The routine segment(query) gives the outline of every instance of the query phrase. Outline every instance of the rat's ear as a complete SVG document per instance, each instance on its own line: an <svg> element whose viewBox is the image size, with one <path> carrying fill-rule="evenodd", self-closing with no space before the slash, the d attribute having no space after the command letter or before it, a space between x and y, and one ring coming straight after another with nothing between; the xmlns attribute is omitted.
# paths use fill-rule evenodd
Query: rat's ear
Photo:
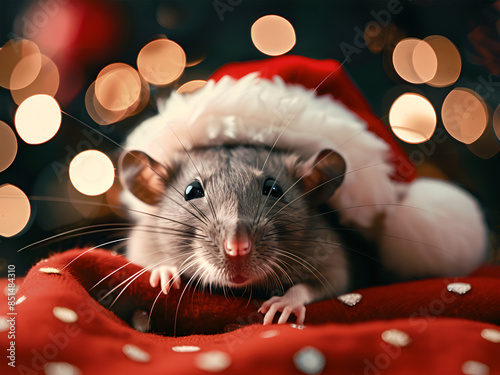
<svg viewBox="0 0 500 375"><path fill-rule="evenodd" d="M311 192L307 194L308 199L315 204L320 204L326 202L333 194L343 181L346 168L345 160L339 154L334 151L329 149L325 149L318 154L309 159L303 166L301 170L303 177L302 179L306 192Z"/></svg>
<svg viewBox="0 0 500 375"><path fill-rule="evenodd" d="M119 173L121 184L139 199L148 204L153 205L159 202L165 191L165 186L168 176L166 168L143 152L134 150L135 151L124 152L121 156L119 162Z"/></svg>

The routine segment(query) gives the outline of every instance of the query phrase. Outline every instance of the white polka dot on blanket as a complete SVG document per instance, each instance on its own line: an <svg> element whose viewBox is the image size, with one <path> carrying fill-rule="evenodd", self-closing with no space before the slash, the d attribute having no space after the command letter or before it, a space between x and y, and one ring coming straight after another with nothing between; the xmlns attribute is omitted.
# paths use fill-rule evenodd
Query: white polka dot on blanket
<svg viewBox="0 0 500 375"><path fill-rule="evenodd" d="M274 329L275 330L268 330L260 333L259 336L260 337L265 339L274 337L280 334L280 332L279 331Z"/></svg>
<svg viewBox="0 0 500 375"><path fill-rule="evenodd" d="M293 359L294 363L298 370L304 373L309 374L318 374L322 372L325 366L326 361L324 356L318 349L309 346L304 348L294 354Z"/></svg>
<svg viewBox="0 0 500 375"><path fill-rule="evenodd" d="M64 307L57 306L53 308L53 314L56 318L65 323L74 323L78 320L78 316L76 312L68 308Z"/></svg>
<svg viewBox="0 0 500 375"><path fill-rule="evenodd" d="M0 316L0 332L4 332L8 330L9 326L8 318L5 316Z"/></svg>
<svg viewBox="0 0 500 375"><path fill-rule="evenodd" d="M488 328L481 330L481 336L486 340L495 343L500 343L500 331L495 329Z"/></svg>
<svg viewBox="0 0 500 375"><path fill-rule="evenodd" d="M150 358L150 354L141 349L134 345L130 344L125 344L122 348L123 353L129 358L137 362L149 362L151 357Z"/></svg>
<svg viewBox="0 0 500 375"><path fill-rule="evenodd" d="M47 362L44 367L44 371L46 375L80 375L81 371L76 367L66 362Z"/></svg>
<svg viewBox="0 0 500 375"><path fill-rule="evenodd" d="M176 352L196 352L200 350L201 350L201 348L197 346L189 346L185 345L187 346L176 346L172 347L172 350Z"/></svg>
<svg viewBox="0 0 500 375"><path fill-rule="evenodd" d="M24 295L20 297L19 298L16 302L16 305L18 305L25 301L26 300L26 296Z"/></svg>
<svg viewBox="0 0 500 375"><path fill-rule="evenodd" d="M470 360L465 362L464 362L462 366L462 372L467 375L488 375L490 371L488 366L482 363L477 361Z"/></svg>
<svg viewBox="0 0 500 375"><path fill-rule="evenodd" d="M48 274L61 274L60 270L56 268L50 267L44 267L39 269L40 272Z"/></svg>
<svg viewBox="0 0 500 375"><path fill-rule="evenodd" d="M463 295L471 290L471 285L468 283L458 282L454 282L456 283L451 283L447 285L447 290L451 292L455 293L459 295Z"/></svg>
<svg viewBox="0 0 500 375"><path fill-rule="evenodd" d="M224 370L229 367L231 363L231 359L230 355L224 352L216 350L213 350L208 352L200 354L195 358L195 365L199 368L206 371L213 372L219 372Z"/></svg>
<svg viewBox="0 0 500 375"><path fill-rule="evenodd" d="M398 347L402 347L407 346L411 343L411 339L410 336L406 333L402 331L395 329L390 329L383 332L382 332L381 336L383 341L390 344Z"/></svg>
<svg viewBox="0 0 500 375"><path fill-rule="evenodd" d="M337 297L338 300L344 304L351 307L354 306L360 302L362 298L362 295L358 293L347 293L349 294L344 294Z"/></svg>

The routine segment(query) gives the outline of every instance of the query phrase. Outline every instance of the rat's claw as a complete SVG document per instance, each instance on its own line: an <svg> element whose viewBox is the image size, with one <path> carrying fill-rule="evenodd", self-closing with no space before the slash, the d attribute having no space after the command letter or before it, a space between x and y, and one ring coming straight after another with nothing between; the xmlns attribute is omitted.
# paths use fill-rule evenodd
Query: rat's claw
<svg viewBox="0 0 500 375"><path fill-rule="evenodd" d="M160 280L160 275L158 270L156 269L152 269L149 281L151 286L153 288L157 286Z"/></svg>
<svg viewBox="0 0 500 375"><path fill-rule="evenodd" d="M177 267L167 266L154 267L151 271L150 282L151 287L155 287L159 284L161 285L161 289L164 294L167 294L171 287L178 289L180 288L180 278L177 274ZM176 276L174 281L173 277Z"/></svg>
<svg viewBox="0 0 500 375"><path fill-rule="evenodd" d="M291 314L294 314L297 318L295 323L302 325L305 319L305 313L306 309L304 305L300 303L293 303L286 295L281 297L273 297L264 303L258 311L265 314L263 322L264 325L271 324L273 321L275 315L278 311L282 313L278 320L278 324L283 324L287 322Z"/></svg>
<svg viewBox="0 0 500 375"><path fill-rule="evenodd" d="M272 297L272 298L263 303L261 307L259 308L258 312L264 314L268 311L271 305L279 300L279 297Z"/></svg>

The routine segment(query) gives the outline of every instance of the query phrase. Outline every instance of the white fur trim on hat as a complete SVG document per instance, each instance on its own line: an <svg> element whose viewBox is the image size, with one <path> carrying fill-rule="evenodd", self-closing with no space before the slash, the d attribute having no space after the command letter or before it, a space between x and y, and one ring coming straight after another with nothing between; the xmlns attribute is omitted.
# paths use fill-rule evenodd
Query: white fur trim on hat
<svg viewBox="0 0 500 375"><path fill-rule="evenodd" d="M378 241L382 263L399 274L408 277L451 276L465 275L472 271L484 260L487 240L487 232L480 208L470 194L456 186L444 181L425 178L420 178L409 184L405 184L405 193L399 205L387 207L385 213L384 227Z"/></svg>

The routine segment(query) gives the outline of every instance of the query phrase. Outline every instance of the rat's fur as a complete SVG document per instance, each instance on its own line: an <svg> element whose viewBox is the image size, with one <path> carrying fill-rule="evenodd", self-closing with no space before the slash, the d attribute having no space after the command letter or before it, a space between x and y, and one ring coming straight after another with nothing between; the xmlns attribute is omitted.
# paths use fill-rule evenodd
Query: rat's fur
<svg viewBox="0 0 500 375"><path fill-rule="evenodd" d="M237 287L250 286L271 291L280 290L284 293L294 285L307 286L307 291L302 290L301 305L343 293L347 288L349 279L346 255L337 235L315 208L315 198L321 193L321 186L306 193L306 183L312 165L295 154L277 150L270 151L265 147L237 146L196 149L175 155L173 164L166 167L164 193L156 205L155 216L144 216L133 231L131 240L127 247L127 256L133 261L147 268L167 265L180 272L187 279L199 280L202 285L220 287ZM252 248L250 256L244 259L233 259L225 254L224 243L236 230L244 230L251 234ZM274 178L285 193L280 200L263 195L263 183L268 178ZM204 187L205 197L186 201L182 193L193 180L199 180ZM241 284L236 284L231 281L236 274L247 280ZM144 231L145 227L162 229ZM335 179L328 184L337 186Z"/></svg>

